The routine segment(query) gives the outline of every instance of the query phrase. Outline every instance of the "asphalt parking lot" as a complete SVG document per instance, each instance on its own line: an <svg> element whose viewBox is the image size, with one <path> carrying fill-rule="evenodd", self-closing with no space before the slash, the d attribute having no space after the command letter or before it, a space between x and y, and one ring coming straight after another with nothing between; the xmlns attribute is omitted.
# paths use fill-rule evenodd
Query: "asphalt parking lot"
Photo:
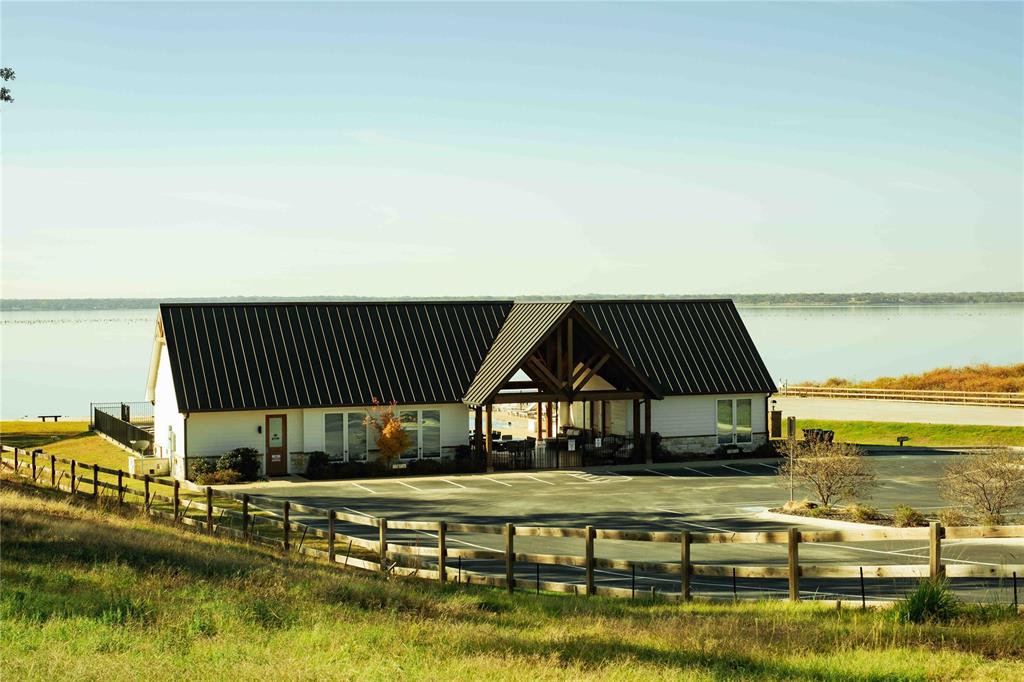
<svg viewBox="0 0 1024 682"><path fill-rule="evenodd" d="M750 459L650 466L640 465L569 470L320 482L271 481L235 490L348 512L392 519L443 520L450 522L580 527L587 525L605 529L732 532L786 529L787 523L759 518L757 514L788 499L789 489L777 474L777 460ZM947 506L938 494L937 481L954 452L908 448L903 451L879 451L872 455L880 483L868 503L886 512L903 503L926 512ZM928 550L923 541L888 541L855 543L804 543L800 548L801 564L864 566L927 563ZM692 547L692 562L756 566L786 563L785 545L745 544L699 544ZM944 541L944 562L989 565L1024 563L1024 543L1011 541ZM693 593L714 596L786 596L785 580L741 579L733 580L694 576ZM649 562L679 562L679 547L671 544L600 540L594 545L597 557ZM596 569L598 584L635 588L646 596L653 586L664 592L679 592L679 576ZM805 598L860 600L859 580L804 580L800 582ZM583 555L582 540L569 538L517 537L516 552ZM1003 581L957 579L953 585L968 598L986 601L1010 600L1012 587ZM869 579L865 583L865 598L889 600L903 595L915 580ZM449 545L502 551L504 539L496 534L448 534ZM582 582L582 568L540 565L541 580ZM504 575L502 562L466 559L460 564L464 570ZM394 532L391 542L431 545L433 534L426 531ZM339 523L339 532L375 540L375 528ZM532 582L538 566L517 563L517 576ZM457 571L458 565L449 561L450 571Z"/></svg>

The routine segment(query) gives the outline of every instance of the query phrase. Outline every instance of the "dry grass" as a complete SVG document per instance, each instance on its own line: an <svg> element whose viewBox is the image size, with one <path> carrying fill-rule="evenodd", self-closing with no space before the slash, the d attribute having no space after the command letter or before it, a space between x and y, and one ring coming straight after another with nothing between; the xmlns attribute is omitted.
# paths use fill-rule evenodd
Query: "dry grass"
<svg viewBox="0 0 1024 682"><path fill-rule="evenodd" d="M770 602L731 605L634 603L624 600L524 594L510 595L486 588L464 588L345 572L164 526L129 511L121 515L6 482L0 497L4 543L0 613L6 679L52 679L54 671L75 680L194 679L321 679L698 680L1004 680L1024 677L1024 620L1005 611L968 611L950 625L899 625L887 613Z"/></svg>
<svg viewBox="0 0 1024 682"><path fill-rule="evenodd" d="M915 390L938 390L1000 392L1024 392L1024 363L1011 365L997 366L982 364L956 368L948 367L934 369L922 374L909 374L896 377L882 377L868 381L854 382L841 378L831 378L824 382L802 382L806 385L867 388Z"/></svg>

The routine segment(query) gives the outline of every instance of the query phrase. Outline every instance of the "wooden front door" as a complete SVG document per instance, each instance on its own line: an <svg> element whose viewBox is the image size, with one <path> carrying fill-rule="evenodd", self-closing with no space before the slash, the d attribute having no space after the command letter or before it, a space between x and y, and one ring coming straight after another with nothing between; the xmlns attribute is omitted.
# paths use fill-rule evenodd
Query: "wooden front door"
<svg viewBox="0 0 1024 682"><path fill-rule="evenodd" d="M266 471L268 476L287 474L287 422L286 415L266 415L265 419L266 455Z"/></svg>

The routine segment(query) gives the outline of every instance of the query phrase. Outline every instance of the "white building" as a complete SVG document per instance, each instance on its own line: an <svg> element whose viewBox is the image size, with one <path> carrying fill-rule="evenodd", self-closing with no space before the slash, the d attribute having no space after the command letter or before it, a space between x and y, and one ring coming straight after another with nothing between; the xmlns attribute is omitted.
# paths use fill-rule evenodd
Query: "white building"
<svg viewBox="0 0 1024 682"><path fill-rule="evenodd" d="M307 452L324 451L332 458L354 461L374 460L376 434L363 421L373 402L394 403L414 442L403 460L452 457L457 447L472 445L495 466L576 466L604 458L652 458L651 432L660 434L662 452L710 452L722 447L752 450L766 441L767 399L776 389L731 300L683 300L535 302L496 301L185 304L162 304L157 322L147 398L154 403L154 455L169 457L174 476L185 477L189 460L216 457L231 449L249 446L264 454L266 474L304 473ZM497 451L504 445L490 442L492 405L504 403L534 404L537 441L514 448L516 462Z"/></svg>

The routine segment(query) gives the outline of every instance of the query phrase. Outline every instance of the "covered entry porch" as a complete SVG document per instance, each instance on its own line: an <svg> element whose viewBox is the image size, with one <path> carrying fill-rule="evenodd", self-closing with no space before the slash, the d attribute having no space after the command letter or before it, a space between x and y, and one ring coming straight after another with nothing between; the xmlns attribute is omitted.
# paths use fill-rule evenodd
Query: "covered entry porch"
<svg viewBox="0 0 1024 682"><path fill-rule="evenodd" d="M472 446L486 460L488 470L516 468L553 468L576 467L607 462L652 461L651 401L662 398L659 388L632 366L572 303L519 304L509 316L464 401L474 410ZM534 432L522 439L496 440L492 421L495 405L527 404L534 413Z"/></svg>

